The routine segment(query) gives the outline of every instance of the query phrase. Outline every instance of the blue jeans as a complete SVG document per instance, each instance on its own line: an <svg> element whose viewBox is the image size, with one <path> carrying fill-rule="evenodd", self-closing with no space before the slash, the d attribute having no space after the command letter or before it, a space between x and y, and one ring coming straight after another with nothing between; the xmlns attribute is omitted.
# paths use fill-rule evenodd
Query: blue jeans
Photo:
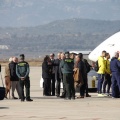
<svg viewBox="0 0 120 120"><path fill-rule="evenodd" d="M104 79L104 74L98 74L98 93L101 94L102 92L102 87Z"/></svg>
<svg viewBox="0 0 120 120"><path fill-rule="evenodd" d="M114 72L112 74L112 97L114 97L118 98L119 97L120 87L120 73Z"/></svg>

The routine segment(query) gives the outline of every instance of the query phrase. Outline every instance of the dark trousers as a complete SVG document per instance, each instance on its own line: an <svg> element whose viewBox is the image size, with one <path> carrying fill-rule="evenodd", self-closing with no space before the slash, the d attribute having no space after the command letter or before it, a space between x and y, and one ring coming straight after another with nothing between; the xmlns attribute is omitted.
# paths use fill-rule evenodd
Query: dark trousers
<svg viewBox="0 0 120 120"><path fill-rule="evenodd" d="M51 95L51 90L50 92L51 86L51 79L47 78L45 78L44 81L44 86L43 95Z"/></svg>
<svg viewBox="0 0 120 120"><path fill-rule="evenodd" d="M86 95L88 95L88 87L87 74L84 74L83 76L83 80L84 84L80 86L80 96L82 96L83 97L85 93L86 90Z"/></svg>
<svg viewBox="0 0 120 120"><path fill-rule="evenodd" d="M63 89L62 96L65 97L66 96L66 92L65 83L63 80Z"/></svg>
<svg viewBox="0 0 120 120"><path fill-rule="evenodd" d="M88 95L88 84L87 82L85 86L86 90L85 88L86 92L86 95Z"/></svg>
<svg viewBox="0 0 120 120"><path fill-rule="evenodd" d="M65 82L63 79L63 73L62 75L61 78L62 76L61 80L63 84L63 88L62 97L65 97L66 95Z"/></svg>
<svg viewBox="0 0 120 120"><path fill-rule="evenodd" d="M60 89L61 79L58 77L56 80L56 95L59 96L60 96Z"/></svg>
<svg viewBox="0 0 120 120"><path fill-rule="evenodd" d="M51 88L52 96L55 96L55 74L52 74L51 77Z"/></svg>
<svg viewBox="0 0 120 120"><path fill-rule="evenodd" d="M85 86L86 88L85 84L84 84L80 86L80 96L84 96L85 92Z"/></svg>
<svg viewBox="0 0 120 120"><path fill-rule="evenodd" d="M24 79L26 80L20 80L19 83L20 83L20 87L21 99L24 100L25 99L24 92L24 85L26 89L26 99L30 99L30 82L29 78Z"/></svg>
<svg viewBox="0 0 120 120"><path fill-rule="evenodd" d="M107 86L107 92L108 94L110 93L110 88L111 88L111 77L110 74L107 74L105 75L105 79L103 84L103 93L106 93L106 86ZM107 85L108 85L108 86Z"/></svg>
<svg viewBox="0 0 120 120"><path fill-rule="evenodd" d="M65 84L66 96L66 97L71 98L71 97L75 97L75 91L74 84L73 73L64 73L63 75L63 79Z"/></svg>
<svg viewBox="0 0 120 120"><path fill-rule="evenodd" d="M115 98L119 97L120 87L120 73L116 72L113 72L112 75L112 97L117 97Z"/></svg>
<svg viewBox="0 0 120 120"><path fill-rule="evenodd" d="M88 95L88 81L87 74L85 74L84 77L84 88L86 92L86 95Z"/></svg>
<svg viewBox="0 0 120 120"><path fill-rule="evenodd" d="M102 92L102 87L104 79L104 74L98 74L98 93L101 94Z"/></svg>

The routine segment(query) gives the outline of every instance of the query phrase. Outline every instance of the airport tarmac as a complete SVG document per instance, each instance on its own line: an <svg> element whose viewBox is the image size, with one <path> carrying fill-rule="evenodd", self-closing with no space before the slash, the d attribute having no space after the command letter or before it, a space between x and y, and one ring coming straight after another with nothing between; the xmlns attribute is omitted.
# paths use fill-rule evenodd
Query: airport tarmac
<svg viewBox="0 0 120 120"><path fill-rule="evenodd" d="M114 99L106 97L104 98L99 98L97 97L97 93L91 93L92 97L90 98L79 99L73 100L69 100L69 101L62 99L54 97L43 97L42 93L42 89L39 86L39 82L41 75L41 67L31 67L30 79L31 81L31 96L34 101L32 102L22 102L19 100L13 100L11 99L0 101L0 120L120 120L120 99ZM4 77L4 67L2 70L2 74Z"/></svg>

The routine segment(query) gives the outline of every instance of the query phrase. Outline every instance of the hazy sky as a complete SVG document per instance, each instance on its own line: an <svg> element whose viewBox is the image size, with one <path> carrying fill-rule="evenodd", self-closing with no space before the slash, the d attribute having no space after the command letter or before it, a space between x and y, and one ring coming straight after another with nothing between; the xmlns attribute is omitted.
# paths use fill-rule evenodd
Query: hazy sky
<svg viewBox="0 0 120 120"><path fill-rule="evenodd" d="M58 20L74 18L87 18L92 19L111 20L120 20L120 0L0 0L0 27L13 26L11 27L30 26L35 26L48 23L53 21Z"/></svg>

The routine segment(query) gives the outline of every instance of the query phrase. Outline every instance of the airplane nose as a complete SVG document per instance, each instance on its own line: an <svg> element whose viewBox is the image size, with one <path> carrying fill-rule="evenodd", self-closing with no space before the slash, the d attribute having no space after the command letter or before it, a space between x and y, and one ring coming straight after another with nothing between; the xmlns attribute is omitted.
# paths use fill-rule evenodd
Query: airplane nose
<svg viewBox="0 0 120 120"><path fill-rule="evenodd" d="M88 57L90 60L95 62L96 60L96 55L91 52Z"/></svg>
<svg viewBox="0 0 120 120"><path fill-rule="evenodd" d="M92 57L91 52L88 57L91 61L92 59Z"/></svg>

